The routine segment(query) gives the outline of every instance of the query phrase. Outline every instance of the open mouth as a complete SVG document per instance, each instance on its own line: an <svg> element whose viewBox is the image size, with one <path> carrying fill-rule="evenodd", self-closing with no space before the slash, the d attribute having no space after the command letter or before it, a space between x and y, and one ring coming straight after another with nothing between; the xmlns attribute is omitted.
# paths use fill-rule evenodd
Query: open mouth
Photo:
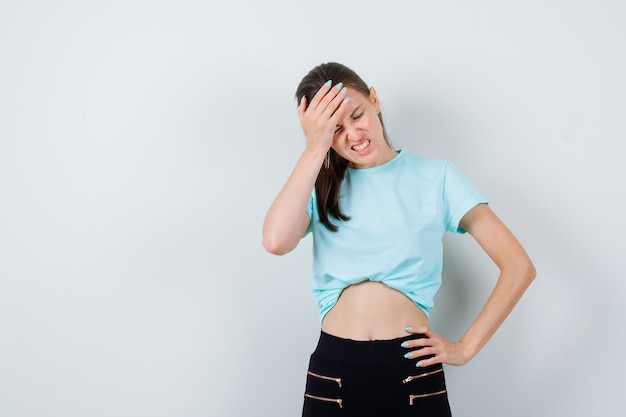
<svg viewBox="0 0 626 417"><path fill-rule="evenodd" d="M357 145L352 146L351 149L357 152L360 152L364 150L369 146L370 142L371 141L366 139L361 143Z"/></svg>

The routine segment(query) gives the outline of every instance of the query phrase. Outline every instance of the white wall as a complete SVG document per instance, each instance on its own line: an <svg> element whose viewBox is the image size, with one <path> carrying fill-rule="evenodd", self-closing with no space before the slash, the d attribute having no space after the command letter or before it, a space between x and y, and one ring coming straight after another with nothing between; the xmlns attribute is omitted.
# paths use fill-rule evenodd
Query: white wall
<svg viewBox="0 0 626 417"><path fill-rule="evenodd" d="M447 368L451 403L456 416L624 416L626 411L623 399L625 292L624 244L626 107L626 7L623 1L315 1L54 1L1 1L0 6L0 417L145 416L296 416L300 413L307 361L318 335L317 313L309 289L311 240L283 258L266 254L260 245L263 214L292 167L303 146L292 95L301 77L318 63L334 60L350 65L378 90L394 146L425 155L451 159L475 182L528 249L538 269L538 279L491 343L467 367ZM435 329L452 339L459 336L480 307L495 279L495 270L469 237L446 237L445 282L432 316Z"/></svg>

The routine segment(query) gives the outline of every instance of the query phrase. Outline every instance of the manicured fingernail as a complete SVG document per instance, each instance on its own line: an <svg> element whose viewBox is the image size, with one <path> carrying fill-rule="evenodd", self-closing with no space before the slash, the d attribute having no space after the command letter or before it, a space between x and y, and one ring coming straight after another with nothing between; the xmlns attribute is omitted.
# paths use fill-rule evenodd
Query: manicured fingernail
<svg viewBox="0 0 626 417"><path fill-rule="evenodd" d="M350 101L350 99L348 96L344 101L345 105L346 104Z"/></svg>
<svg viewBox="0 0 626 417"><path fill-rule="evenodd" d="M408 327L405 327L405 331L410 332L414 329L410 326L406 326Z"/></svg>
<svg viewBox="0 0 626 417"><path fill-rule="evenodd" d="M340 83L338 83L335 87L339 90L342 88L343 84L341 81Z"/></svg>
<svg viewBox="0 0 626 417"><path fill-rule="evenodd" d="M302 98L300 100L300 104L302 104L302 103L306 97L307 96L302 96Z"/></svg>
<svg viewBox="0 0 626 417"><path fill-rule="evenodd" d="M409 342L407 341L403 342L403 344L402 342L401 347L405 347L405 348L409 346Z"/></svg>
<svg viewBox="0 0 626 417"><path fill-rule="evenodd" d="M340 92L341 94L345 94L347 90L347 87L344 87Z"/></svg>
<svg viewBox="0 0 626 417"><path fill-rule="evenodd" d="M407 353L403 356L408 359L413 357L413 353Z"/></svg>
<svg viewBox="0 0 626 417"><path fill-rule="evenodd" d="M422 367L422 362L417 362L415 366L418 367Z"/></svg>
<svg viewBox="0 0 626 417"><path fill-rule="evenodd" d="M332 80L328 80L325 85L329 87L332 85Z"/></svg>

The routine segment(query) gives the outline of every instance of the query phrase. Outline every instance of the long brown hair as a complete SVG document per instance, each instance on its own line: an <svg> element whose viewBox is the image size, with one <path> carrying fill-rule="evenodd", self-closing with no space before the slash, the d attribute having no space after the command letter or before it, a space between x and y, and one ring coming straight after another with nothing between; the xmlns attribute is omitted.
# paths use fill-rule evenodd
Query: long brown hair
<svg viewBox="0 0 626 417"><path fill-rule="evenodd" d="M337 154L331 147L329 151L329 168L322 167L316 180L315 186L318 211L321 222L330 230L334 232L338 231L338 227L329 221L329 214L342 221L348 221L349 217L342 212L339 203L340 186L346 172L349 161ZM303 96L307 97L307 105L317 92L328 80L332 80L334 84L341 82L346 86L355 90L369 98L370 92L369 87L353 70L339 63L329 62L315 67L301 80L296 92L296 98L299 103ZM384 139L389 144L381 113L377 113L382 126Z"/></svg>

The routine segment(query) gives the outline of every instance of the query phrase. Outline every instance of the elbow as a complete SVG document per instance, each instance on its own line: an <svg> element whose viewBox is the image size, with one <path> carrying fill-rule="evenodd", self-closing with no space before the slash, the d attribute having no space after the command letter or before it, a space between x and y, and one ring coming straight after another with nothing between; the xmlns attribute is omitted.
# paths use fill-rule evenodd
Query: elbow
<svg viewBox="0 0 626 417"><path fill-rule="evenodd" d="M293 248L278 240L279 239L274 239L264 236L263 241L263 246L266 251L274 255L278 255L279 256L284 255L291 251Z"/></svg>
<svg viewBox="0 0 626 417"><path fill-rule="evenodd" d="M262 239L262 243L265 250L274 255L284 255L292 251L298 245L300 238L296 233L292 233L287 229L278 225L272 225L266 223L263 228Z"/></svg>
<svg viewBox="0 0 626 417"><path fill-rule="evenodd" d="M527 257L520 261L517 268L519 275L525 283L526 287L530 285L535 278L537 273L536 269L534 265L531 260Z"/></svg>

